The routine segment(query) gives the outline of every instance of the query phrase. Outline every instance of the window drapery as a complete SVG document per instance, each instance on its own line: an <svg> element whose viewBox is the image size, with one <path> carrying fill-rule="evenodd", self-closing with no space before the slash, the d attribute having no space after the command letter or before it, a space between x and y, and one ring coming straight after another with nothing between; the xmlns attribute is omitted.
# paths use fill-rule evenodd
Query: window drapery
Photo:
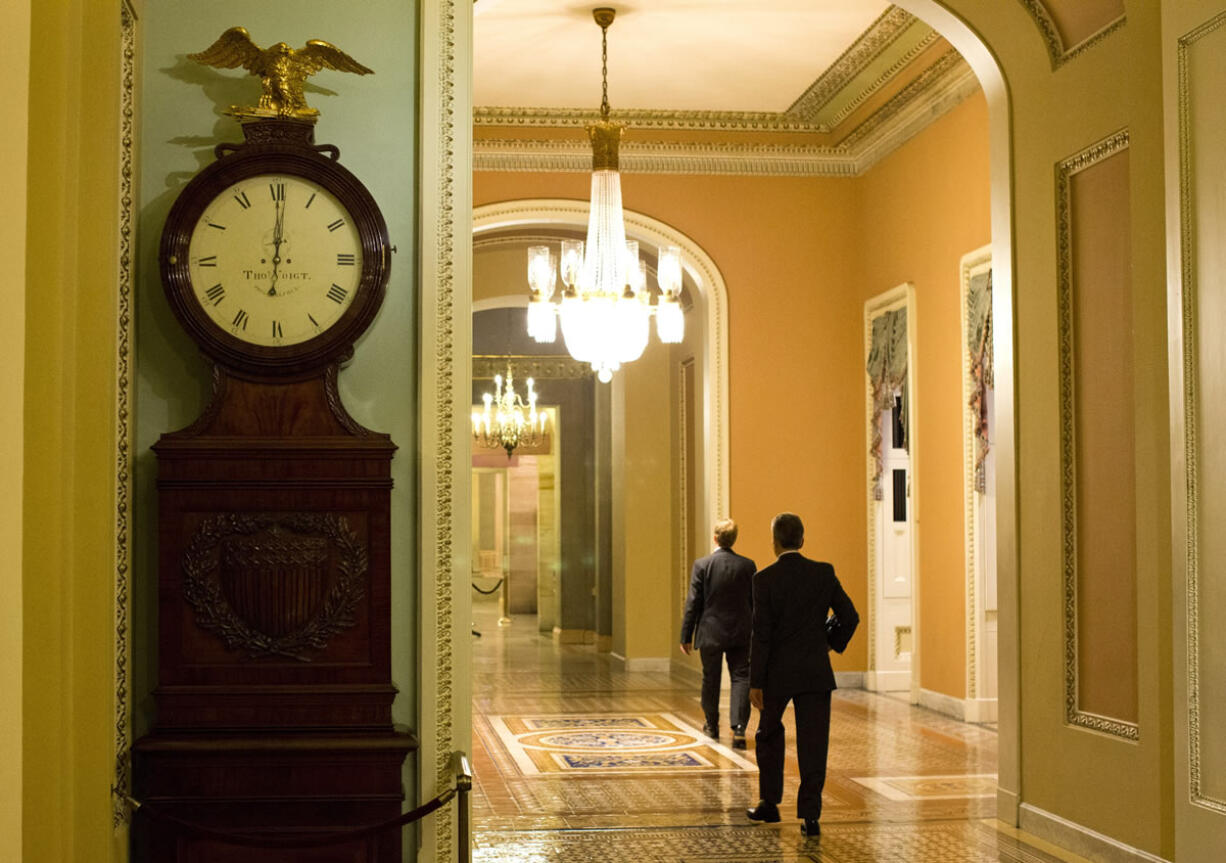
<svg viewBox="0 0 1226 863"><path fill-rule="evenodd" d="M990 448L989 433L989 418L987 414L986 390L994 386L992 334L992 273L989 271L970 277L967 294L967 347L969 355L969 369L971 377L971 394L968 404L971 410L975 443L974 482L975 491L983 493L985 489L985 474L984 463Z"/></svg>
<svg viewBox="0 0 1226 863"><path fill-rule="evenodd" d="M872 390L872 441L871 448L874 460L874 470L872 482L874 499L881 500L883 496L881 482L884 455L881 428L882 413L893 408L895 393L901 394L900 423L903 434L902 447L908 448L907 372L908 368L907 335L907 317L905 307L883 313L872 320L871 341L866 370L868 374Z"/></svg>

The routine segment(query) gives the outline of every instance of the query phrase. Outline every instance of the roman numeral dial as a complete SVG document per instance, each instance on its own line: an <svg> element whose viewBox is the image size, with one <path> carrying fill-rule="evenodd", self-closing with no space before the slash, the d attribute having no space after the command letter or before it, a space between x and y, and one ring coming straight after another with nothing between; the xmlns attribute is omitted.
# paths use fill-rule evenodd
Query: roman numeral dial
<svg viewBox="0 0 1226 863"><path fill-rule="evenodd" d="M245 343L272 348L297 345L319 337L341 321L356 301L364 267L363 249L354 217L327 188L309 179L291 174L260 174L238 182L217 193L195 223L189 243L188 267L195 304L220 332Z"/></svg>

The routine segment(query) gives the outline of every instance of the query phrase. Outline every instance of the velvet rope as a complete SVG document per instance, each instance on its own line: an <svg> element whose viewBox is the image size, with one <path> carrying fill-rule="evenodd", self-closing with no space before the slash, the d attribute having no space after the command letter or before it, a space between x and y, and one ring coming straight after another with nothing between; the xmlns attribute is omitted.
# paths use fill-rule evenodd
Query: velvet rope
<svg viewBox="0 0 1226 863"><path fill-rule="evenodd" d="M458 787L453 787L445 790L431 800L411 811L380 823L315 837L273 837L221 830L193 822L168 813L154 803L142 803L130 797L124 798L137 814L144 814L155 820L170 824L197 836L216 840L239 846L275 848L315 848L329 846L373 835L417 821L446 804L457 794Z"/></svg>
<svg viewBox="0 0 1226 863"><path fill-rule="evenodd" d="M490 595L498 591L502 585L504 580L500 578L498 582L493 587L488 590L483 590L474 583L471 587L479 593L485 595Z"/></svg>

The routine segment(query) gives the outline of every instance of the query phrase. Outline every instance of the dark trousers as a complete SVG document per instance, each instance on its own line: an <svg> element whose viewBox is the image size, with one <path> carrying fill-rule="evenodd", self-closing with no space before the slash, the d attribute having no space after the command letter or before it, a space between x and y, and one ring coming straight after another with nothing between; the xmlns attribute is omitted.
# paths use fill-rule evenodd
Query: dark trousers
<svg viewBox="0 0 1226 863"><path fill-rule="evenodd" d="M729 716L731 727L746 727L750 714L749 697L749 644L741 646L724 648L703 647L699 649L702 666L701 704L708 725L713 729L719 729L719 699L723 660L726 655L731 683Z"/></svg>
<svg viewBox="0 0 1226 863"><path fill-rule="evenodd" d="M799 692L790 697L772 696L767 690L764 694L764 701L755 738L757 763L759 768L759 791L761 800L778 805L782 801L784 760L786 742L782 717L789 700L793 703L796 722L796 742L800 776L800 784L797 797L797 818L819 819L820 815L828 752L831 702L831 692Z"/></svg>

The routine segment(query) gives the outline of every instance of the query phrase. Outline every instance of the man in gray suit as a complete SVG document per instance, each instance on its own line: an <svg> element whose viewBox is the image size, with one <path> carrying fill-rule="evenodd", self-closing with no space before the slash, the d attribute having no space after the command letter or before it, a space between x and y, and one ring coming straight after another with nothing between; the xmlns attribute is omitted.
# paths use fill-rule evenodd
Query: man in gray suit
<svg viewBox="0 0 1226 863"><path fill-rule="evenodd" d="M754 562L732 551L737 535L737 525L730 519L722 519L714 525L715 551L693 563L690 586L681 629L680 650L688 655L693 647L698 647L702 663L701 705L705 715L704 734L718 740L719 718L719 697L723 663L726 656L731 681L730 716L733 748L746 748L745 730L749 717L749 648L752 614Z"/></svg>
<svg viewBox="0 0 1226 863"><path fill-rule="evenodd" d="M778 822L782 795L785 741L782 717L789 700L794 704L800 783L797 799L797 817L802 819L802 834L817 838L826 770L832 691L837 687L827 651L844 651L860 619L829 563L810 560L798 553L804 542L804 528L799 516L783 512L772 520L772 535L777 561L754 576L754 605L750 673L750 701L761 712L755 739L761 801L746 814L753 821Z"/></svg>

